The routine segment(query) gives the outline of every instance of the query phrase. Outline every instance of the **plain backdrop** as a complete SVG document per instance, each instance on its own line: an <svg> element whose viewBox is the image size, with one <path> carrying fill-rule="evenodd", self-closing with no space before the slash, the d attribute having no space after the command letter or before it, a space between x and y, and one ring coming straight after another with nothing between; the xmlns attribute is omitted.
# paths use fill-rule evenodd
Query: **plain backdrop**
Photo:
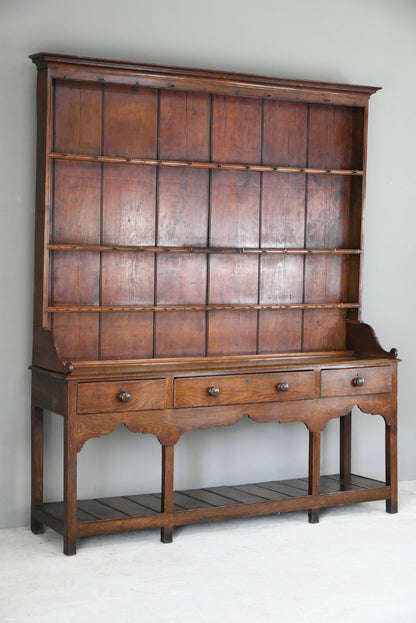
<svg viewBox="0 0 416 623"><path fill-rule="evenodd" d="M30 480L30 435L29 424L33 259L36 125L35 102L36 71L27 55L42 51L112 59L256 73L280 77L372 85L383 87L370 101L363 319L373 326L384 348L397 347L401 358L399 377L399 478L416 480L415 425L413 391L416 384L416 343L413 315L416 304L415 252L416 202L415 184L416 92L414 65L416 58L416 2L412 0L277 0L128 0L0 0L0 208L1 297L0 319L0 527L22 526L29 522ZM185 434L176 447L176 484L178 488L305 476L307 471L307 431L303 424L257 425L246 418L234 427ZM135 435L120 426L112 435L88 441L79 456L79 497L158 492L160 484L160 445L153 436ZM353 420L353 469L363 475L384 478L384 423L380 417L356 413ZM60 499L62 488L62 422L59 416L49 416L46 425L46 491L48 499ZM327 474L338 470L338 421L329 422L323 438L322 469Z"/></svg>

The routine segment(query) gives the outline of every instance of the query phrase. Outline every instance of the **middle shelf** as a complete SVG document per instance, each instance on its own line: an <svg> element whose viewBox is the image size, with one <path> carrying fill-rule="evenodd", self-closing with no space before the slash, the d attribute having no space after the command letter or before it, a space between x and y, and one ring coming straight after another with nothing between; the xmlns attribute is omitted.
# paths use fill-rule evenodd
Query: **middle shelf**
<svg viewBox="0 0 416 623"><path fill-rule="evenodd" d="M187 246L182 247L174 246L137 246L115 245L87 244L63 244L49 243L47 249L53 251L85 251L108 252L114 251L127 252L171 253L217 254L284 254L307 255L357 255L361 254L361 249L315 248L266 248L234 247L209 247Z"/></svg>
<svg viewBox="0 0 416 623"><path fill-rule="evenodd" d="M228 304L221 305L217 304L183 305L81 305L61 304L47 307L46 311L51 313L88 312L153 312L176 311L247 311L297 309L303 310L332 309L356 309L360 307L358 303L342 303L312 303L270 304Z"/></svg>

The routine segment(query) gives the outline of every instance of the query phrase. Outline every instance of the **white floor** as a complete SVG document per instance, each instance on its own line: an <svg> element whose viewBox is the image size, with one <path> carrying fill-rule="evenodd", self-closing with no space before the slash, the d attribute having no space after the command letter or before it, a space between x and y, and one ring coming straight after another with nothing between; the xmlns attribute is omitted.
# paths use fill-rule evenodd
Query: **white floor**
<svg viewBox="0 0 416 623"><path fill-rule="evenodd" d="M176 528L173 544L161 545L158 530L89 538L79 541L77 556L63 556L61 538L51 530L35 537L26 527L0 531L0 621L41 623L58 622L121 622L156 623L233 622L331 623L416 623L416 481L401 483L399 514L385 514L383 501L322 511L320 524L308 525L306 512Z"/></svg>

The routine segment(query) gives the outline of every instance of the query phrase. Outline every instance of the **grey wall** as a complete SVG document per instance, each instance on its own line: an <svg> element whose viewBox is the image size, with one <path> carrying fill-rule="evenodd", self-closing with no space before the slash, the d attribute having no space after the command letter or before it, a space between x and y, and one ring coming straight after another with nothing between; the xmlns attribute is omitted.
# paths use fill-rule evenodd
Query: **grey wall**
<svg viewBox="0 0 416 623"><path fill-rule="evenodd" d="M416 2L409 0L215 0L206 3L199 0L35 0L0 0L0 76L1 139L0 143L1 269L0 346L0 526L25 525L29 518L29 367L31 352L31 338L35 165L35 69L26 56L41 51L266 74L283 77L370 84L384 88L372 98L369 135L363 319L373 325L384 347L397 346L403 361L400 367L400 479L416 479L415 432L412 392L416 377L416 341L412 315L416 301L414 272L416 215L414 146L416 134L414 63L416 56ZM245 420L233 428L186 434L178 444L176 455L176 483L180 487L305 475L307 467L307 430L302 424L261 426ZM89 441L79 456L79 492L81 496L145 492L159 489L159 444L153 437L134 435L121 427L110 436ZM356 414L354 424L354 468L372 476L383 477L383 426L381 418ZM49 499L61 496L62 422L56 415L47 419L46 434L48 444L46 486ZM337 470L337 422L329 422L323 444L323 470Z"/></svg>

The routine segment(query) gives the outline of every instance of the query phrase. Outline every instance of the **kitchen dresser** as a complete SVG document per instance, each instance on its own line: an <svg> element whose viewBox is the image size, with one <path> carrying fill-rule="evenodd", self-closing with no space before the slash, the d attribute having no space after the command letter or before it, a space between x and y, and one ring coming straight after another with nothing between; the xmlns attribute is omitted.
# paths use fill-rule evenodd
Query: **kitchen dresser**
<svg viewBox="0 0 416 623"><path fill-rule="evenodd" d="M42 53L31 56L37 68L37 162L34 327L32 375L32 532L40 533L46 525L62 534L65 554L75 554L79 537L145 528L160 528L162 542L170 542L175 525L306 509L311 523L318 522L320 508L383 499L389 513L397 512L397 350L384 351L370 326L361 321L363 237L368 102L378 88L119 62ZM233 425L246 415L258 423L304 422L309 432L309 470L295 479L174 491L174 446L185 431ZM88 439L110 433L122 422L131 432L155 434L161 445L162 479L159 492L90 500L77 500L77 456ZM385 480L379 481L351 472L351 410L356 406L365 413L378 414L385 420ZM45 502L43 491L43 420L45 411L63 418L64 480L62 501ZM320 433L332 417L340 419L339 473L320 474Z"/></svg>

